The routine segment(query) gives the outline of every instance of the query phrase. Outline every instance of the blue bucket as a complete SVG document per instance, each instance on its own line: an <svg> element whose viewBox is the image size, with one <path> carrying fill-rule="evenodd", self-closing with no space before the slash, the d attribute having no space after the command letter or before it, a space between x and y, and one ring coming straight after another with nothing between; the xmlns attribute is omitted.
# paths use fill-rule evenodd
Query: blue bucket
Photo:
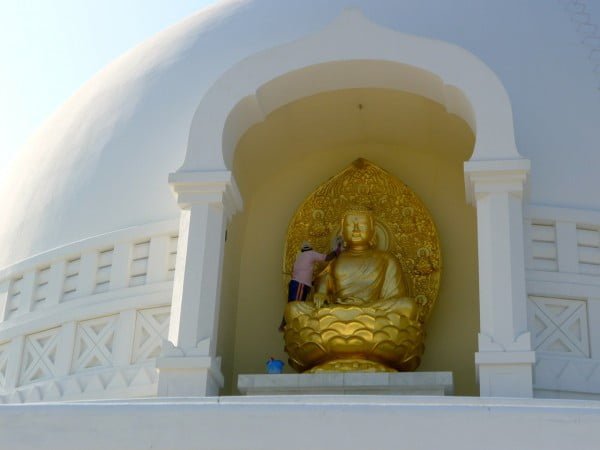
<svg viewBox="0 0 600 450"><path fill-rule="evenodd" d="M266 364L268 374L280 374L283 372L283 368L285 364L283 361L274 359L270 359Z"/></svg>

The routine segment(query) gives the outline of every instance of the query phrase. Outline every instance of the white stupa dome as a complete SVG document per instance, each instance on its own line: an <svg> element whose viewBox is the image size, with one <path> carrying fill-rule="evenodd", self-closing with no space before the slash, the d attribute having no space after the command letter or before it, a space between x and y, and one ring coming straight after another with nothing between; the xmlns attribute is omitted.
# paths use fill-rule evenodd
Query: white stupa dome
<svg viewBox="0 0 600 450"><path fill-rule="evenodd" d="M118 59L87 83L73 98L66 102L28 143L6 181L2 195L4 211L0 219L0 266L7 266L28 257L62 245L115 230L177 217L178 209L168 188L167 175L183 163L192 118L201 97L224 71L250 54L298 39L326 26L347 7L359 8L372 22L403 32L454 43L478 56L497 74L507 90L513 106L517 147L522 155L532 160L535 175L531 180L532 203L600 209L596 171L600 156L596 149L600 134L597 124L600 108L592 66L567 13L549 2L537 7L523 1L488 3L474 8L470 1L399 2L364 0L347 0L287 2L258 0L254 1L224 1L164 31ZM581 182L571 183L573 172Z"/></svg>

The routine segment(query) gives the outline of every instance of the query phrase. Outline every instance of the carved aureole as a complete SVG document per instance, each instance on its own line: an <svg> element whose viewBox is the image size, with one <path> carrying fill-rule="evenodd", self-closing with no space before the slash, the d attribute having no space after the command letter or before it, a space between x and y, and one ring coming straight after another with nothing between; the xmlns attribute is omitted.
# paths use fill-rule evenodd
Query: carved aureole
<svg viewBox="0 0 600 450"><path fill-rule="evenodd" d="M435 227L426 208L410 189L388 173L367 161L360 159L314 191L298 209L289 226L284 259L284 273L290 272L300 242L309 239L317 250L325 252L338 234L343 236L346 248L337 259L316 269L314 293L306 302L297 301L288 303L284 313L287 324L284 333L285 343L291 365L299 371L409 371L417 368L424 350L424 326L438 293L441 261L439 243Z"/></svg>

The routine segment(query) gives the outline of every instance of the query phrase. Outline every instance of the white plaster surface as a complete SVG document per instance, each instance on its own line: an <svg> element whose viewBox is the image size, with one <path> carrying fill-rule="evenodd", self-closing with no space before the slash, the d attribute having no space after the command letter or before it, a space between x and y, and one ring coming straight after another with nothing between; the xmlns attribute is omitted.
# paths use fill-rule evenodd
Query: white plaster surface
<svg viewBox="0 0 600 450"><path fill-rule="evenodd" d="M185 161L179 171L207 170L224 165L231 168L236 143L250 126L263 120L273 110L295 100L330 90L352 88L377 87L404 91L420 95L442 104L450 112L463 119L478 136L470 160L509 160L522 158L515 147L512 114L508 95L497 77L482 61L463 49L444 42L416 37L384 28L371 21L358 9L346 9L326 28L305 38L252 55L234 66L219 78L202 99L194 116ZM222 147L222 152L214 151Z"/></svg>
<svg viewBox="0 0 600 450"><path fill-rule="evenodd" d="M260 91L263 79L249 79L247 85L232 85L232 93L256 99L244 104L253 114L229 116L215 128L216 145L199 149L189 130L197 110L209 115L232 105L218 104L204 110L200 106L232 69L261 61L260 55L278 55L283 48L297 48L300 57L318 55L323 39L346 7L358 7L369 21L360 31L372 30L368 36L352 36L351 21L334 37L344 37L340 60L383 56L372 52L374 37L399 37L382 26L402 33L406 40L380 46L407 58L408 63L418 61L426 47L396 48L404 42L439 40L457 51L440 56L434 65L452 69L454 77L446 77L448 71L422 73L406 67L399 74L408 77L396 86L434 97L468 122L478 132L494 130L493 121L485 123L473 116L453 85L487 72L514 107L516 149L533 163L529 200L552 208L533 207L525 222L527 237L543 236L526 246L527 294L586 304L589 330L558 329L570 340L589 338L580 355L549 355L540 347L533 384L540 392L598 393L598 337L600 247L592 236L600 230L597 168L600 106L595 76L590 69L590 47L582 44L581 24L594 28L594 18L577 10L584 3L510 0L499 2L445 1L344 0L289 2L257 0L223 2L161 33L113 63L78 92L33 137L0 192L4 208L0 220L0 268L0 304L0 383L4 392L18 402L93 395L110 386L125 390L137 379L117 370L104 377L98 374L80 379L76 369L69 379L77 330L106 315L106 332L114 329L118 346L113 357L123 365L134 352L132 318L144 308L166 306L165 293L171 292L168 247L172 235L137 234L157 222L177 218L178 208L167 188L167 175L182 164L187 147L198 155L208 154L219 158L199 158L193 169L226 171L220 147L234 149L238 133L220 134L222 126L238 132L291 97L281 96L277 82ZM479 198L486 239L481 239L482 331L479 356L487 379L504 378L502 395L510 394L513 384L528 395L532 389L521 382L529 377L533 357L525 320L525 283L522 278L520 202L508 188L494 202ZM186 355L214 347L215 300L218 296L218 280L212 280L204 307L208 314L190 317L192 332ZM318 86L331 89L387 80L363 77L356 66L346 79L337 71L320 73L321 81L332 74L342 81ZM463 78L454 60L444 59L468 51L489 68ZM44 343L45 368L21 367L24 352L36 341ZM101 263L107 244L113 247L113 270L106 280ZM514 155L511 133L502 132L506 155ZM306 95L307 84L298 83L291 94ZM503 375L512 363L521 381ZM497 115L506 132L507 104L502 102L504 114ZM248 77L277 73L265 65L265 72L248 72ZM479 111L483 107L497 108L498 102L478 102ZM551 226L550 237L533 231ZM361 69L382 68L375 60ZM216 224L198 227L201 231L222 227ZM54 343L61 342L60 355L54 355ZM155 389L150 374L143 383ZM496 236L501 244L485 248ZM31 377L45 384L26 385ZM421 86L417 75L428 75ZM215 357L210 350L200 355Z"/></svg>
<svg viewBox="0 0 600 450"><path fill-rule="evenodd" d="M244 395L279 395L338 394L368 394L391 395L449 395L453 393L452 372L377 373L357 372L355 373L328 373L306 374L254 374L238 375L238 390Z"/></svg>
<svg viewBox="0 0 600 450"><path fill-rule="evenodd" d="M529 450L533 449L560 450L571 448L582 450L597 449L600 441L600 402L568 400L514 399L499 399L448 397L367 396L333 396L225 397L79 403L0 406L0 421L3 430L11 431L2 435L2 447L13 450L37 448L54 449L179 449L291 449L399 449L438 450L442 448L468 450Z"/></svg>
<svg viewBox="0 0 600 450"><path fill-rule="evenodd" d="M598 324L600 320L600 215L595 211L529 205L525 211L526 274L528 301L528 327L532 336L533 349L536 353L536 361L533 372L533 384L535 396L540 397L571 398L597 398L600 394L600 336Z"/></svg>
<svg viewBox="0 0 600 450"><path fill-rule="evenodd" d="M387 0L346 0L287 2L271 0L225 1L163 32L124 55L91 80L51 118L28 143L0 191L4 212L0 218L0 266L5 266L32 255L88 237L128 227L177 217L177 209L165 182L167 174L175 170L183 160L188 141L190 123L200 101L219 76L252 54L297 40L323 29L347 6L357 7L375 23L401 32L456 44L477 56L501 79L513 106L517 148L536 167L531 182L532 202L550 205L600 209L596 171L600 155L595 149L600 138L600 101L588 51L570 18L576 11L565 11L565 2L539 0L474 3L470 0L395 1ZM571 183L571 174L576 174L581 183ZM600 19L590 17L592 25Z"/></svg>
<svg viewBox="0 0 600 450"><path fill-rule="evenodd" d="M120 397L155 396L157 392L157 372L154 363L168 332L177 236L176 222L163 222L91 238L32 258L1 273L0 296L0 403L12 403Z"/></svg>

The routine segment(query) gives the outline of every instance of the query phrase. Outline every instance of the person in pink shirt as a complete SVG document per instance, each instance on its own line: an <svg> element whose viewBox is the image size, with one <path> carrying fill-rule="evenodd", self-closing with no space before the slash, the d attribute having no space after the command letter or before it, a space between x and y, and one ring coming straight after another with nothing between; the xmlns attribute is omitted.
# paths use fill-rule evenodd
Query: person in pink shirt
<svg viewBox="0 0 600 450"><path fill-rule="evenodd" d="M312 287L314 264L318 262L330 261L337 257L341 250L341 244L339 241L335 250L326 255L315 251L309 243L304 242L293 266L292 277L288 286L288 302L295 301L305 301L309 294ZM283 331L285 324L285 320L283 318L279 327L279 331Z"/></svg>

